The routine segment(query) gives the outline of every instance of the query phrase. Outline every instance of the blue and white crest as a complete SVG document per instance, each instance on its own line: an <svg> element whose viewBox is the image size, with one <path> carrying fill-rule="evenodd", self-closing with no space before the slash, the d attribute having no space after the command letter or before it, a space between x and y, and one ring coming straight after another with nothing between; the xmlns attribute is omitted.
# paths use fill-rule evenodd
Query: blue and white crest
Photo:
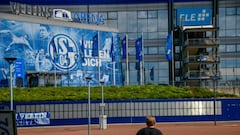
<svg viewBox="0 0 240 135"><path fill-rule="evenodd" d="M49 44L49 50L50 56L52 60L52 61L56 66L59 69L64 71L73 69L74 68L75 68L79 59L79 50L77 45L73 39L68 36L64 34L57 34L59 35L55 35L51 40Z"/></svg>
<svg viewBox="0 0 240 135"><path fill-rule="evenodd" d="M72 21L72 16L70 11L63 9L53 9L53 17L54 19L58 19L68 21Z"/></svg>

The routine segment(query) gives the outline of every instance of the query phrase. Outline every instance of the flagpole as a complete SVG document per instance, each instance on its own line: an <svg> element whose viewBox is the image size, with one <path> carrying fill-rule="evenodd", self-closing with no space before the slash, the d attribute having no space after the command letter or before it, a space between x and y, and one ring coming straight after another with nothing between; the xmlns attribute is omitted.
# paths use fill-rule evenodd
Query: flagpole
<svg viewBox="0 0 240 135"><path fill-rule="evenodd" d="M144 76L145 78L144 73L144 49L143 36L143 31L142 33L142 42L141 40L142 44L142 52L141 50L142 56L142 68L141 66L142 70L142 85L144 85Z"/></svg>
<svg viewBox="0 0 240 135"><path fill-rule="evenodd" d="M171 38L172 42L171 46L172 48L171 54L172 56L172 85L175 86L175 79L174 66L174 52L173 54L174 49L173 46L174 48L173 44L174 40L173 42L173 32L171 29L171 33L172 37L171 35L172 40Z"/></svg>
<svg viewBox="0 0 240 135"><path fill-rule="evenodd" d="M115 61L113 61L113 79L114 87L116 85L116 81L115 70Z"/></svg>
<svg viewBox="0 0 240 135"><path fill-rule="evenodd" d="M126 33L126 65L127 71L126 69L127 73L127 85L129 85L129 69L128 65L129 67L128 62L128 35Z"/></svg>
<svg viewBox="0 0 240 135"><path fill-rule="evenodd" d="M115 58L113 60L113 85L116 86L116 81L115 68ZM113 38L112 36L112 42L113 48L112 52L113 51L112 53L114 53L115 49L114 51L114 46L113 42L114 44ZM113 56L114 54L111 56L114 57L116 56Z"/></svg>
<svg viewBox="0 0 240 135"><path fill-rule="evenodd" d="M97 34L99 35L97 35L98 41L98 45L97 43L98 47L98 83L100 87L100 57L99 53L100 49L100 41L99 30Z"/></svg>

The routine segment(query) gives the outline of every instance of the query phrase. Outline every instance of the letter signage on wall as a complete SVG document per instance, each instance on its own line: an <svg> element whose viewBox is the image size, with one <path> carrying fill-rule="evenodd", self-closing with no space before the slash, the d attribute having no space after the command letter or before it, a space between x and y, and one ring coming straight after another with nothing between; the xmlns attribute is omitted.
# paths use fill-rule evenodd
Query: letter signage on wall
<svg viewBox="0 0 240 135"><path fill-rule="evenodd" d="M192 26L207 25L211 25L212 23L212 10L209 8L178 8L177 11L177 26Z"/></svg>
<svg viewBox="0 0 240 135"><path fill-rule="evenodd" d="M81 23L92 24L103 25L104 23L104 17L102 14L98 13L81 12L75 11L77 12L73 12L63 9L52 9L45 6L37 5L32 5L24 4L16 2L10 2L11 10L12 8L12 13L19 15L20 14L36 16L49 18L50 17L54 18L55 19L66 21L72 21Z"/></svg>
<svg viewBox="0 0 240 135"><path fill-rule="evenodd" d="M19 126L33 126L46 125L50 125L50 112L31 112L27 113L16 113L16 125Z"/></svg>

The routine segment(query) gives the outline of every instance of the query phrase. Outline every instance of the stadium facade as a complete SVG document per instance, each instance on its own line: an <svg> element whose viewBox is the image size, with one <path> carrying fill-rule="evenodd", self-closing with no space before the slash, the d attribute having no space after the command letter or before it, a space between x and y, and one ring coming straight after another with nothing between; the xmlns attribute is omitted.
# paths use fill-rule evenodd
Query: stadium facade
<svg viewBox="0 0 240 135"><path fill-rule="evenodd" d="M96 26L96 31L84 31L83 33L92 33L87 39L94 36L94 34L101 30L115 33L114 42L119 50L115 54L120 64L114 64L117 70L107 78L111 78L108 85L128 85L151 84L173 84L177 86L212 86L212 80L218 77L219 81L218 85L223 87L228 86L239 86L240 65L239 61L240 49L240 42L239 38L240 34L240 2L237 0L150 0L146 1L128 0L120 0L116 1L108 0L98 0L80 1L74 0L64 1L50 1L46 3L34 0L30 2L26 0L11 1L5 0L0 2L0 12L9 14L17 14L16 17L24 17L32 21L37 17L47 20L39 23L48 22L49 25L58 25L61 23L63 28L68 23L74 24L79 23L81 30L87 24L87 29L91 29ZM52 16L53 9L63 9L73 14L71 22L61 21L54 21L54 24L50 24ZM71 75L68 73L77 74L82 74L71 67L63 67L65 72L58 73L59 77L65 77L67 81L58 84L71 85ZM141 57L136 59L136 43L141 39L142 50ZM122 41L127 41L127 59L122 57ZM170 49L172 59L166 56L167 48ZM0 68L3 73L8 66L6 65ZM5 40L3 34L1 35L1 42ZM172 41L173 48L168 48ZM35 73L36 66L34 72L28 72L28 74ZM99 80L102 75L97 75ZM77 39L83 39L80 35ZM2 28L2 33L6 30ZM27 82L25 86L30 86ZM57 70L61 69L57 66ZM0 25L7 25L7 23L3 24ZM106 37L111 37L106 34ZM79 85L74 83L72 85Z"/></svg>

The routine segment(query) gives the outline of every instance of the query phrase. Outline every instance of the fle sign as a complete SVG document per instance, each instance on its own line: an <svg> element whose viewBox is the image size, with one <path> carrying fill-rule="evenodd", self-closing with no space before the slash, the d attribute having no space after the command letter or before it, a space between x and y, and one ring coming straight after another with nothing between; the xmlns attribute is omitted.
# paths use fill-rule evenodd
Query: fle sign
<svg viewBox="0 0 240 135"><path fill-rule="evenodd" d="M207 25L211 25L212 21L211 20L212 16L211 9L209 8L181 8L177 9L177 26L181 26L179 25L186 26L192 26Z"/></svg>

